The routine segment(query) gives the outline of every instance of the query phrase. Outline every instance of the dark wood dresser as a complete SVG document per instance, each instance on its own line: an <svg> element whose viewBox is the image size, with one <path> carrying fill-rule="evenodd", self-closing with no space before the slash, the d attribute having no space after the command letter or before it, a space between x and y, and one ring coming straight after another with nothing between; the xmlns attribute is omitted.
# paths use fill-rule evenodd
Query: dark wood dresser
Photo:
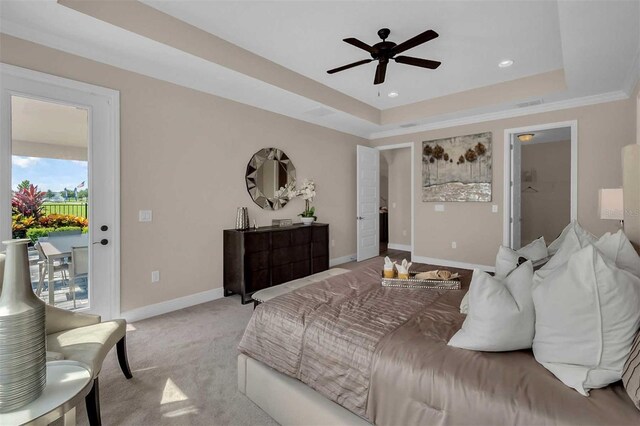
<svg viewBox="0 0 640 426"><path fill-rule="evenodd" d="M243 304L251 302L251 294L259 290L329 269L329 224L315 223L309 226L297 225L286 227L262 227L243 231L235 230L224 230L223 240L224 248L223 274L224 278L224 295L240 294Z"/></svg>

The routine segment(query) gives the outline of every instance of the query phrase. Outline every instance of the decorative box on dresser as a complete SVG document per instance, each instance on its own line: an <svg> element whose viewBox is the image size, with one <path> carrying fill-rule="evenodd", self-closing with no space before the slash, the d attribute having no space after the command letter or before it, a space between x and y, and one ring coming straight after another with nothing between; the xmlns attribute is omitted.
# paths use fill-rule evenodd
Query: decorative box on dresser
<svg viewBox="0 0 640 426"><path fill-rule="evenodd" d="M261 227L257 229L239 230L224 230L223 240L224 248L224 295L239 294L243 304L251 302L251 294L259 290L329 269L329 224L315 223L309 226L297 225L286 227Z"/></svg>

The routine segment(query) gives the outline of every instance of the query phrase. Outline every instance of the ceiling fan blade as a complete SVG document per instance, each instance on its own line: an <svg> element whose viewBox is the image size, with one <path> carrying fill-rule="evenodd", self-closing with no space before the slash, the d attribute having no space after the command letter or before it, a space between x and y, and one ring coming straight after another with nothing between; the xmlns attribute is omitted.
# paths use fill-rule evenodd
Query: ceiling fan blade
<svg viewBox="0 0 640 426"><path fill-rule="evenodd" d="M377 85L382 83L385 81L385 77L387 65L387 62L384 62L380 61L376 69L376 72L374 81L374 85Z"/></svg>
<svg viewBox="0 0 640 426"><path fill-rule="evenodd" d="M327 73L331 74L345 70L354 67L371 62L374 59L367 59L359 61L346 65L333 69L327 71Z"/></svg>
<svg viewBox="0 0 640 426"><path fill-rule="evenodd" d="M441 64L441 62L437 61L430 60L411 57L405 56L399 56L393 59L399 63L411 65L430 69L434 69L438 68Z"/></svg>
<svg viewBox="0 0 640 426"><path fill-rule="evenodd" d="M364 50L370 53L374 53L374 48L359 40L355 38L345 38L347 39L343 39L343 41L354 46Z"/></svg>
<svg viewBox="0 0 640 426"><path fill-rule="evenodd" d="M410 49L419 45L427 42L438 37L438 33L432 30L428 30L406 41L395 46L391 50L394 55Z"/></svg>

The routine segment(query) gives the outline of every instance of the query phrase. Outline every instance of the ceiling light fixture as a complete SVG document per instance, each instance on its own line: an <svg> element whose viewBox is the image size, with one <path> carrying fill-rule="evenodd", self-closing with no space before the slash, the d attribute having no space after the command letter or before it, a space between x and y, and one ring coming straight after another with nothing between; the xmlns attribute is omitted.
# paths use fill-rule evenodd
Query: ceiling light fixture
<svg viewBox="0 0 640 426"><path fill-rule="evenodd" d="M399 95L398 92L393 91L388 93L388 97L393 98L397 97Z"/></svg>
<svg viewBox="0 0 640 426"><path fill-rule="evenodd" d="M513 66L514 61L509 59L505 59L507 60L503 60L497 65L501 68L503 68L510 67L512 64Z"/></svg>
<svg viewBox="0 0 640 426"><path fill-rule="evenodd" d="M528 142L532 140L535 134L529 133L525 134L523 134L517 135L517 136L520 142Z"/></svg>

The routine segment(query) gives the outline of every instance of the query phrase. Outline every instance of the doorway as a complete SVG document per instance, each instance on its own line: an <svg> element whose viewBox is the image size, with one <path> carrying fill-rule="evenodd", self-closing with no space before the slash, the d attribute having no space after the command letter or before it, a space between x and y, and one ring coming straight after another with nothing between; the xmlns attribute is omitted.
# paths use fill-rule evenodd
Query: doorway
<svg viewBox="0 0 640 426"><path fill-rule="evenodd" d="M507 141L505 156L505 215L504 244L517 249L542 236L547 243L553 241L570 221L577 218L577 125L576 121L505 130L505 137Z"/></svg>
<svg viewBox="0 0 640 426"><path fill-rule="evenodd" d="M380 255L385 255L389 252L394 253L398 251L404 253L395 253L402 255L411 252L411 179L411 149L406 147L384 150L380 151Z"/></svg>
<svg viewBox="0 0 640 426"><path fill-rule="evenodd" d="M413 257L414 225L414 195L415 191L414 154L414 144L411 142L402 144L387 145L374 148L357 146L357 198L356 202L357 212L356 222L357 230L357 260L361 261L380 255L380 223L381 189L380 185L381 179L381 153L388 151L405 149L410 152L409 159L410 167L406 168L408 173L410 170L410 226L404 225L404 229L409 235L409 245L401 247L409 252ZM388 199L393 199L393 194L388 194Z"/></svg>
<svg viewBox="0 0 640 426"><path fill-rule="evenodd" d="M119 315L119 110L119 96L115 91L3 64L0 91L1 134L0 139L0 234L1 239L29 238L30 269L33 291L46 303L63 309L89 311L108 319Z"/></svg>

